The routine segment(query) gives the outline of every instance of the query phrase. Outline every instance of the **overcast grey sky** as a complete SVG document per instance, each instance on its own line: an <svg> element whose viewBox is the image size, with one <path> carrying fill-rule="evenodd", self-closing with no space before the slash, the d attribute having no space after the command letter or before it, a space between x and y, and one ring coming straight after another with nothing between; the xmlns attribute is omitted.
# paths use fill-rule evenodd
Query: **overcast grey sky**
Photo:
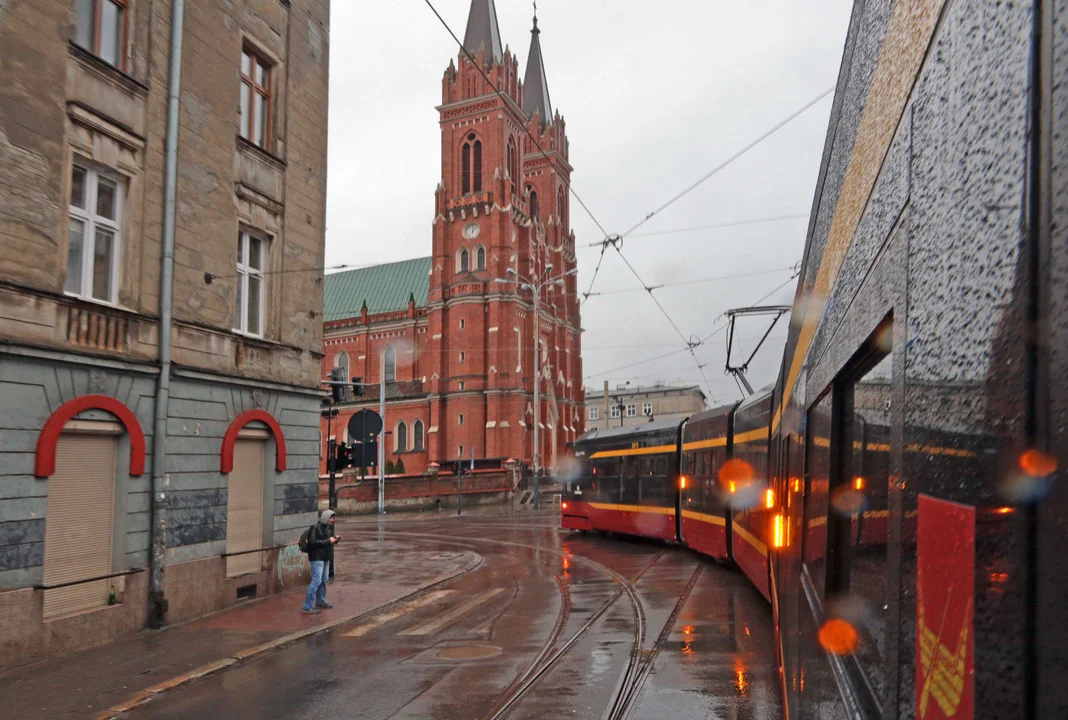
<svg viewBox="0 0 1068 720"><path fill-rule="evenodd" d="M540 0L539 23L552 104L568 121L574 189L609 233L621 233L836 82L852 0ZM429 255L434 191L440 176L440 137L435 106L440 103L442 74L459 50L423 0L335 0L332 4L327 264L369 264ZM715 319L727 308L750 305L790 278L789 268L801 259L831 102L829 96L654 219L625 242L623 252L649 285L668 285L723 276L748 276L665 288L654 292L684 334L704 338L721 326ZM623 369L617 368L684 348L684 344L619 257L609 249L592 291L614 294L591 297L582 310L585 385L650 384L658 380L705 384L688 352ZM522 75L530 42L531 3L515 0L496 0L502 40L518 55ZM725 332L696 349L716 402L739 398L734 381L724 374ZM587 290L601 251L586 246L602 239L594 223L572 199L571 220L577 236L581 289ZM773 381L781 359L786 323L782 321L751 366L750 381L756 388ZM470 0L434 0L435 7L462 39ZM741 351L764 332L763 319L739 325L736 340ZM655 235L651 233L794 215L805 217L758 224ZM791 283L763 303L791 304L795 285Z"/></svg>

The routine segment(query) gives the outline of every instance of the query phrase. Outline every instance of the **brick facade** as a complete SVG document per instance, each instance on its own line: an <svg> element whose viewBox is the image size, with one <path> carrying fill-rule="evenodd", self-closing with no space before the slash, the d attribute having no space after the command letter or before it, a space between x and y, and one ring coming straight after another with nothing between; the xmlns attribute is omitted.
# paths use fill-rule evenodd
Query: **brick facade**
<svg viewBox="0 0 1068 720"><path fill-rule="evenodd" d="M576 267L575 237L569 226L569 150L564 118L532 116L525 110L518 60L507 50L497 59L483 45L474 59L505 97L498 96L463 52L443 75L440 112L442 181L435 191L431 256L424 259L430 289L407 307L374 307L345 317L332 315L327 304L322 370L325 378L344 352L350 361L350 375L377 384L388 347L396 353L396 381L418 383L405 399L389 401L386 412L387 460L402 459L406 472L421 472L428 464L463 457L530 460L533 454L534 306L530 291L494 283L511 269L530 277L562 275ZM584 429L579 300L576 277L570 274L562 287L551 286L542 293L540 323L541 465L551 468ZM404 421L410 449L416 420L425 428L425 450L397 453L397 428ZM343 403L339 420L342 426L358 408L377 409L378 388L371 388L365 401ZM368 299L357 282L340 304L355 309ZM473 179L477 166L474 143L481 143L481 175ZM469 177L464 181L464 144L469 145ZM324 442L330 433L322 423Z"/></svg>

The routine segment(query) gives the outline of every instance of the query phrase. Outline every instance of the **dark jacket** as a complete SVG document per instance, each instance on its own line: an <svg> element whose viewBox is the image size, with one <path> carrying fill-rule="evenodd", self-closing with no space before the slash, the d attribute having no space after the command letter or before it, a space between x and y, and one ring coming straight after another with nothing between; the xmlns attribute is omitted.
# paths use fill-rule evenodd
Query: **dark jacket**
<svg viewBox="0 0 1068 720"><path fill-rule="evenodd" d="M333 553L333 545L330 541L332 534L331 527L320 522L315 524L311 529L308 540L309 556L309 560L313 562L318 561L332 561Z"/></svg>

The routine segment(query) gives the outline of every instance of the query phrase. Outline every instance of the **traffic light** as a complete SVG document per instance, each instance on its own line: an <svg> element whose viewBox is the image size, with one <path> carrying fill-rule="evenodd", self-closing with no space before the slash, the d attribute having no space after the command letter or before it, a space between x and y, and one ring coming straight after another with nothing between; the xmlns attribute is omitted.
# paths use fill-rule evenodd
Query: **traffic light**
<svg viewBox="0 0 1068 720"><path fill-rule="evenodd" d="M343 401L344 397L344 385L339 383L345 383L345 374L343 369L335 368L331 372L331 384L330 389L331 395L335 403L339 403Z"/></svg>
<svg viewBox="0 0 1068 720"><path fill-rule="evenodd" d="M339 464L341 468L348 468L353 467L354 455L354 449L352 446L342 442L339 446L338 452Z"/></svg>

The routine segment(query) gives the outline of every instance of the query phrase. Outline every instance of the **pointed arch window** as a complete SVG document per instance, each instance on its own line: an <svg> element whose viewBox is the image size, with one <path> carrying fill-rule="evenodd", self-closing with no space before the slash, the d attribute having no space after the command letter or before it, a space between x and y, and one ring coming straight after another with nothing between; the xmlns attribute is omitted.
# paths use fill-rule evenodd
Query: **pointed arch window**
<svg viewBox="0 0 1068 720"><path fill-rule="evenodd" d="M396 382L396 354L394 348L391 346L386 349L384 356L384 376L386 382Z"/></svg>
<svg viewBox="0 0 1068 720"><path fill-rule="evenodd" d="M468 194L471 190L471 147L470 143L464 143L462 150L462 190L463 194Z"/></svg>
<svg viewBox="0 0 1068 720"><path fill-rule="evenodd" d="M563 187L560 187L558 191L558 215L560 219L561 229L565 233L569 227L568 222L568 215L566 203L567 197L567 193Z"/></svg>
<svg viewBox="0 0 1068 720"><path fill-rule="evenodd" d="M519 180L518 155L514 137L510 137L508 143L507 158L511 189L512 195L516 194L517 183Z"/></svg>
<svg viewBox="0 0 1068 720"><path fill-rule="evenodd" d="M413 432L412 443L414 451L424 451L424 423L420 420L416 420L413 426Z"/></svg>
<svg viewBox="0 0 1068 720"><path fill-rule="evenodd" d="M347 380L349 377L349 355L345 352L340 352L335 356L334 367L343 370L344 376Z"/></svg>
<svg viewBox="0 0 1068 720"><path fill-rule="evenodd" d="M483 246L479 246L476 251L476 269L481 271L486 269L486 251Z"/></svg>
<svg viewBox="0 0 1068 720"><path fill-rule="evenodd" d="M396 431L396 452L407 452L408 448L407 427L406 422L402 421L398 423Z"/></svg>
<svg viewBox="0 0 1068 720"><path fill-rule="evenodd" d="M530 215L531 219L535 219L539 218L539 213L540 209L539 205L537 192L532 189L532 186L527 186L529 194L529 201Z"/></svg>
<svg viewBox="0 0 1068 720"><path fill-rule="evenodd" d="M462 147L461 154L461 185L463 194L482 191L482 144L474 133L470 133Z"/></svg>
<svg viewBox="0 0 1068 720"><path fill-rule="evenodd" d="M458 272L468 272L470 269L470 256L469 251L465 248L461 248L458 258Z"/></svg>
<svg viewBox="0 0 1068 720"><path fill-rule="evenodd" d="M472 182L473 188L476 193L482 191L482 144L480 140L475 140L473 148L474 161L473 164L473 175Z"/></svg>

